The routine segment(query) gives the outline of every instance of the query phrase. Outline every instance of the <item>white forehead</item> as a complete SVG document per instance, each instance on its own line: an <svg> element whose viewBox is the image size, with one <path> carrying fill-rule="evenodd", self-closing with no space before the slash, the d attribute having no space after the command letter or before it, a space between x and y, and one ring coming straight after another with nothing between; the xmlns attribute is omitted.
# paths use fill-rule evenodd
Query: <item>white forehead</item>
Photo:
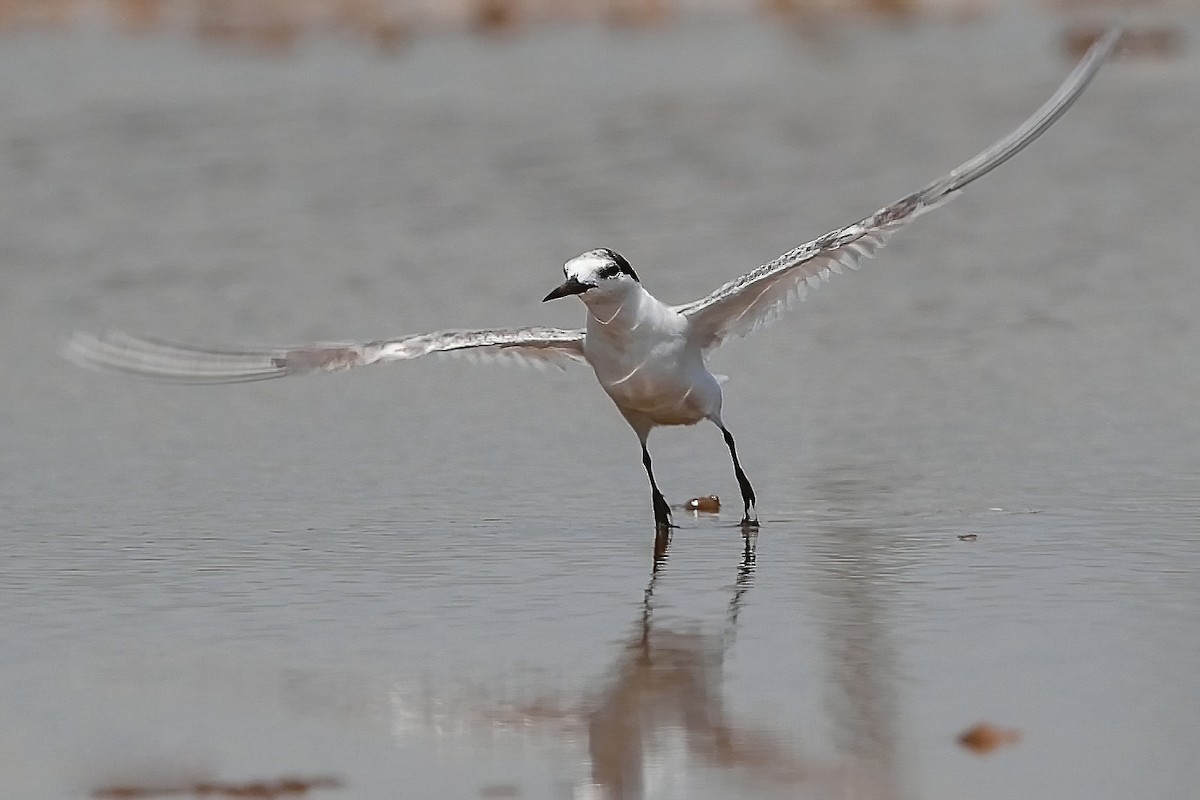
<svg viewBox="0 0 1200 800"><path fill-rule="evenodd" d="M567 277L576 279L593 278L602 269L613 264L612 258L602 250L593 250L584 253L566 262L564 266L564 271Z"/></svg>

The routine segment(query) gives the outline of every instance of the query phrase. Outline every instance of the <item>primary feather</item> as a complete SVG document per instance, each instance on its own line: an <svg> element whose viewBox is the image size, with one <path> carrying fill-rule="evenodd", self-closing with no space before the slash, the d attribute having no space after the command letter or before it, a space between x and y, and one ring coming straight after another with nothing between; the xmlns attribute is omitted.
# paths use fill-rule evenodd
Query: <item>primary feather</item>
<svg viewBox="0 0 1200 800"><path fill-rule="evenodd" d="M435 332L366 343L318 344L287 348L209 348L169 342L112 331L98 336L76 332L63 347L64 356L80 365L99 370L191 384L248 382L315 372L332 372L383 362L413 359L432 354L467 353L481 358L518 360L537 365L550 364L560 367L569 362L583 362L583 331L540 327L530 328Z"/></svg>
<svg viewBox="0 0 1200 800"><path fill-rule="evenodd" d="M803 298L807 291L844 267L856 270L861 260L874 255L888 240L892 234L926 212L950 200L965 186L1009 160L1045 132L1079 97L1121 37L1120 27L1114 27L1096 42L1052 97L1019 127L977 155L921 189L848 226L831 231L726 284L704 298L675 308L690 320L695 341L703 348L713 348L729 337L744 335L777 318L796 298Z"/></svg>

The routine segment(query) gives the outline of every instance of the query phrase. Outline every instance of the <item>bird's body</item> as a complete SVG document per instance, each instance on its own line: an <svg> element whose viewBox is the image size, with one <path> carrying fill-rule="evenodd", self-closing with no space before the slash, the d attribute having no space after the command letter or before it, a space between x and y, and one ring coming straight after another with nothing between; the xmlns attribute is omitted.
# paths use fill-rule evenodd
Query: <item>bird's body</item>
<svg viewBox="0 0 1200 800"><path fill-rule="evenodd" d="M876 253L894 232L957 195L962 188L1014 156L1051 126L1080 95L1120 37L1115 27L1097 42L1051 98L1016 130L926 187L851 225L829 232L733 280L703 298L681 306L669 306L647 292L628 260L609 249L590 250L564 264L565 282L545 297L545 301L577 294L586 306L585 328L574 330L539 327L429 333L373 342L270 349L215 349L173 344L113 332L97 337L78 333L66 344L65 355L85 366L186 383L223 383L260 380L316 371L337 371L370 364L411 359L434 353L466 352L543 363L586 362L641 442L643 461L651 486L656 525L670 526L670 511L655 481L646 441L653 427L712 422L720 429L731 455L744 505L743 525L758 525L751 513L756 497L739 461L733 437L722 422L722 383L706 368L705 355L729 337L744 335L774 319L809 288Z"/></svg>
<svg viewBox="0 0 1200 800"><path fill-rule="evenodd" d="M690 325L686 317L657 299L635 282L624 283L617 296L582 297L588 306L583 345L584 357L593 369L602 388L636 429L642 426L692 425L720 412L721 390L716 378L707 370L701 349L689 340Z"/></svg>

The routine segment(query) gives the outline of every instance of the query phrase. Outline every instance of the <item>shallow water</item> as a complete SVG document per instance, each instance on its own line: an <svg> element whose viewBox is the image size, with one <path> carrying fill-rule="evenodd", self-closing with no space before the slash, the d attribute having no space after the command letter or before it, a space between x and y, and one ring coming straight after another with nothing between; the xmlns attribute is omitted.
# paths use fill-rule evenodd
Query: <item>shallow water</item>
<svg viewBox="0 0 1200 800"><path fill-rule="evenodd" d="M319 41L280 61L206 50L180 40L21 36L0 47L0 265L0 535L5 555L0 574L0 769L6 797L78 798L99 787L330 776L345 784L322 798L566 797L1191 798L1200 777L1200 544L1200 329L1193 229L1200 216L1199 61L1108 65L1077 107L1026 153L896 240L867 270L833 281L782 322L718 353L713 368L728 375L725 415L760 498L761 534L747 544L737 528L737 487L715 428L659 431L651 441L659 481L672 503L715 491L727 502L721 516L686 516L656 570L649 498L635 440L588 374L421 362L325 378L196 390L89 375L55 357L65 331L106 327L212 342L372 338L439 328L532 323L578 326L577 304L538 304L568 257L596 245L620 249L658 296L682 303L790 247L918 187L1022 120L1067 72L1051 17L1012 15L980 26L852 27L809 38L751 22L694 22L653 33L548 28L505 43L455 36L423 40L392 62ZM980 720L1022 732L1017 744L981 759L958 747L955 735Z"/></svg>

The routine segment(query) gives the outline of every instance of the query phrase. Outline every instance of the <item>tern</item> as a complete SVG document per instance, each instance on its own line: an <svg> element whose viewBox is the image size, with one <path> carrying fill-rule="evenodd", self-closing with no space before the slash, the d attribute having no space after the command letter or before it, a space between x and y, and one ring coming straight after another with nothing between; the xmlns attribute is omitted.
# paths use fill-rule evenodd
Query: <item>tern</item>
<svg viewBox="0 0 1200 800"><path fill-rule="evenodd" d="M314 372L333 372L361 366L456 352L515 359L538 364L585 363L592 368L600 384L640 440L643 464L650 483L656 529L672 528L671 511L655 480L647 440L653 428L711 421L720 429L731 457L744 508L742 527L757 528L756 494L738 458L734 437L722 421L722 382L706 367L706 356L726 339L747 334L774 319L814 286L846 268L857 269L861 260L874 255L897 230L956 196L966 186L1014 156L1045 132L1080 96L1120 38L1119 26L1101 36L1049 100L1015 130L944 176L859 221L820 236L727 283L701 299L682 305L667 305L648 292L631 264L613 249L592 249L564 263L564 282L544 297L543 302L576 295L587 309L584 329L567 330L547 327L444 331L362 343L324 344L278 349L244 348L210 349L108 331L98 336L76 332L64 345L64 356L91 368L191 384L255 381Z"/></svg>

